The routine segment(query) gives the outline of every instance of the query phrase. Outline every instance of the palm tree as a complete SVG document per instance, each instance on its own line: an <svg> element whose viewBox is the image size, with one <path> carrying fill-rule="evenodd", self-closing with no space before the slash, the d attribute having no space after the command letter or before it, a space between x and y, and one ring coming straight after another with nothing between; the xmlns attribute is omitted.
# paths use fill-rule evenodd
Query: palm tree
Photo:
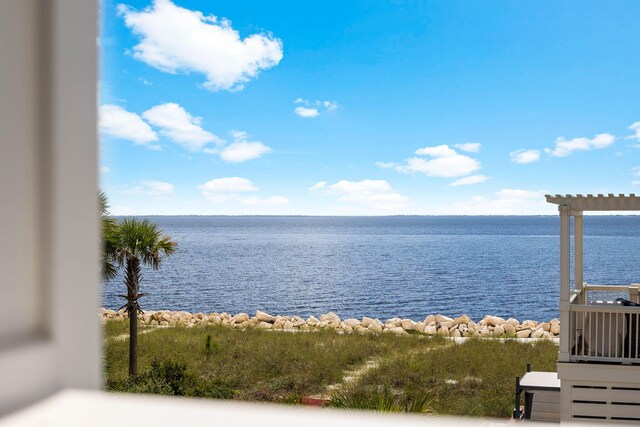
<svg viewBox="0 0 640 427"><path fill-rule="evenodd" d="M121 296L127 300L126 307L130 322L129 369L129 377L137 376L137 348L138 312L141 311L138 301L144 294L139 292L139 287L142 276L141 269L142 264L150 266L155 270L159 268L164 257L174 253L178 244L168 235L163 232L157 225L146 219L140 220L133 218L128 218L121 221L117 228L114 258L120 267L125 267L125 277L124 281L127 288L127 296Z"/></svg>
<svg viewBox="0 0 640 427"><path fill-rule="evenodd" d="M116 276L117 270L114 263L115 259L115 256L117 224L114 219L110 217L108 202L106 194L100 190L99 195L100 220L102 235L102 249L101 247L102 256L101 275L103 280L107 280Z"/></svg>

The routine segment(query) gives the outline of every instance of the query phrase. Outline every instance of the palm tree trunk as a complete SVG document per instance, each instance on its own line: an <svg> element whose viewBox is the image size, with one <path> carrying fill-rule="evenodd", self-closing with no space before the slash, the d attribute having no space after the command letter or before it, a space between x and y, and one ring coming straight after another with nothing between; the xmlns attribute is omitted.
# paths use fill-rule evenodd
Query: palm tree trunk
<svg viewBox="0 0 640 427"><path fill-rule="evenodd" d="M137 352L138 342L138 328L137 309L134 315L130 310L129 315L130 330L129 351L129 377L133 377L137 376L137 362L138 356Z"/></svg>
<svg viewBox="0 0 640 427"><path fill-rule="evenodd" d="M138 291L141 274L140 261L137 257L131 257L127 259L126 266L125 283L127 287L127 307L130 325L129 354L129 377L135 377L137 373L138 345L138 313L139 309L138 300L139 296Z"/></svg>

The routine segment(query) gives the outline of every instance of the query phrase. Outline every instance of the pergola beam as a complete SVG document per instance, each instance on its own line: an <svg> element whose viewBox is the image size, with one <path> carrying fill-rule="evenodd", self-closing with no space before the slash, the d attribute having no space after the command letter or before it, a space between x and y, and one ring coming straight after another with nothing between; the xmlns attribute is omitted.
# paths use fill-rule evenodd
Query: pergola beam
<svg viewBox="0 0 640 427"><path fill-rule="evenodd" d="M570 210L575 211L636 211L640 210L640 198L633 194L626 195L622 194L618 195L610 194L606 196L602 194L595 196L589 193L587 196L579 195L564 195L557 194L555 195L545 195L547 203L569 206Z"/></svg>

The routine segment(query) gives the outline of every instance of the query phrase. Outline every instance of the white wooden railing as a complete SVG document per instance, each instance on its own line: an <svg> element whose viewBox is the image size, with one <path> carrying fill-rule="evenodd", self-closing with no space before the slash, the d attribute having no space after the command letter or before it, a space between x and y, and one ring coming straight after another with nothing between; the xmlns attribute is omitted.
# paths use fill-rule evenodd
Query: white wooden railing
<svg viewBox="0 0 640 427"><path fill-rule="evenodd" d="M585 362L640 363L640 307L625 306L615 301L618 297L634 302L640 302L638 293L639 285L635 284L630 286L592 285L585 284L583 289L574 292L569 307L570 361Z"/></svg>

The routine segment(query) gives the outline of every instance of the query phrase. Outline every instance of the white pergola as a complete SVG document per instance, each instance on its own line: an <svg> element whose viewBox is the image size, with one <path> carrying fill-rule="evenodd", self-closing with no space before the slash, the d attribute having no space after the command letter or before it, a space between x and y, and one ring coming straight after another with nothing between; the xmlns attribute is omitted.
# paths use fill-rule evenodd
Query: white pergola
<svg viewBox="0 0 640 427"><path fill-rule="evenodd" d="M561 337L569 337L569 307L571 295L570 258L570 218L574 217L574 286L576 291L580 291L583 287L584 282L583 269L583 223L582 216L584 211L640 211L640 198L633 194L626 195L622 194L617 195L611 194L605 195L601 194L595 195L557 195L546 195L546 201L553 204L557 204L560 217L560 291ZM570 342L567 338L561 341L559 362L568 362Z"/></svg>

